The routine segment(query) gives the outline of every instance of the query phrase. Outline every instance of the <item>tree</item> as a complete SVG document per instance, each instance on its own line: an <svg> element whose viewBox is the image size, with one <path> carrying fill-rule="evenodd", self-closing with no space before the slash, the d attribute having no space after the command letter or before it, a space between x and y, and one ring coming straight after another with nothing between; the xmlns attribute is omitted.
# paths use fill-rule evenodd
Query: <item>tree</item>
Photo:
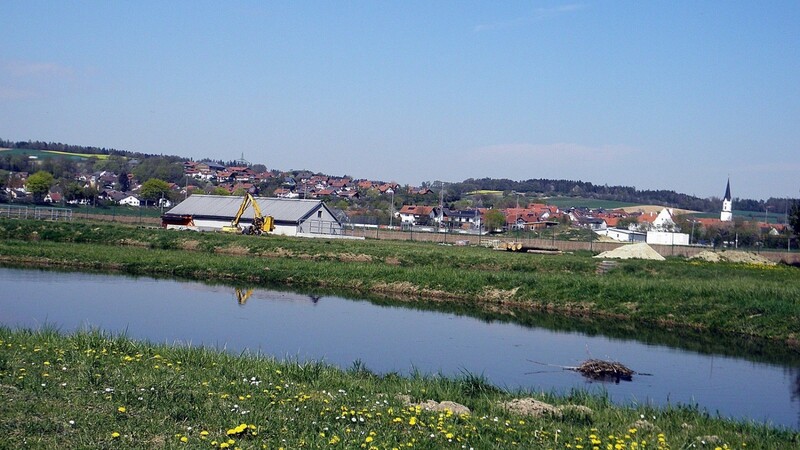
<svg viewBox="0 0 800 450"><path fill-rule="evenodd" d="M618 220L616 228L621 229L630 229L631 225L638 228L638 218L635 216L630 216L624 217Z"/></svg>
<svg viewBox="0 0 800 450"><path fill-rule="evenodd" d="M170 190L169 184L165 181L157 178L151 178L143 183L141 189L140 194L143 199L148 200L155 201L161 198L168 198L168 194Z"/></svg>
<svg viewBox="0 0 800 450"><path fill-rule="evenodd" d="M94 170L99 171L106 171L115 173L119 173L127 170L128 166L128 161L125 157L118 155L111 155L104 159L96 159L93 166Z"/></svg>
<svg viewBox="0 0 800 450"><path fill-rule="evenodd" d="M54 183L54 177L49 172L39 171L27 177L26 190L31 193L32 193L36 202L41 202L46 194L49 192L50 188Z"/></svg>
<svg viewBox="0 0 800 450"><path fill-rule="evenodd" d="M127 192L130 188L130 181L128 175L125 171L121 171L118 177L118 186L120 191L123 192Z"/></svg>
<svg viewBox="0 0 800 450"><path fill-rule="evenodd" d="M792 205L788 219L793 231L796 236L800 236L800 202L796 202Z"/></svg>
<svg viewBox="0 0 800 450"><path fill-rule="evenodd" d="M144 160L137 166L133 170L134 175L140 180L145 181L154 178L161 180L178 183L183 177L183 165L176 162L172 162L169 158L163 157L151 157Z"/></svg>
<svg viewBox="0 0 800 450"><path fill-rule="evenodd" d="M223 196L231 195L230 190L229 192L226 188L217 186L212 189L209 193L212 195L225 195Z"/></svg>
<svg viewBox="0 0 800 450"><path fill-rule="evenodd" d="M85 192L83 186L79 183L75 181L71 181L66 184L63 190L65 200L70 201L75 201L83 199Z"/></svg>
<svg viewBox="0 0 800 450"><path fill-rule="evenodd" d="M484 216L484 224L489 232L494 231L500 229L505 225L506 219L504 215L500 210L493 209L486 212Z"/></svg>
<svg viewBox="0 0 800 450"><path fill-rule="evenodd" d="M5 188L6 181L7 175L4 170L0 170L0 202L4 202L7 201L7 196Z"/></svg>

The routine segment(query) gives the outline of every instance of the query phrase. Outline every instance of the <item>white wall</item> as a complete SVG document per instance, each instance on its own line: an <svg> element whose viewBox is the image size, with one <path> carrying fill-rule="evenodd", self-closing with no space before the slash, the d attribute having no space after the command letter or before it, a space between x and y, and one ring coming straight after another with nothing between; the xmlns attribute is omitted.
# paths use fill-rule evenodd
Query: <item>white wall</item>
<svg viewBox="0 0 800 450"><path fill-rule="evenodd" d="M607 229L595 231L600 235L604 235L616 240L623 242L645 242L646 238L643 233L635 233L629 230L613 228L605 228Z"/></svg>
<svg viewBox="0 0 800 450"><path fill-rule="evenodd" d="M689 245L689 234L683 233L674 233L666 232L648 231L646 240L647 244L674 245Z"/></svg>
<svg viewBox="0 0 800 450"><path fill-rule="evenodd" d="M299 227L295 228L295 234L299 233L324 234L342 234L342 228L328 209L320 205L320 208L313 212L310 216L300 223Z"/></svg>

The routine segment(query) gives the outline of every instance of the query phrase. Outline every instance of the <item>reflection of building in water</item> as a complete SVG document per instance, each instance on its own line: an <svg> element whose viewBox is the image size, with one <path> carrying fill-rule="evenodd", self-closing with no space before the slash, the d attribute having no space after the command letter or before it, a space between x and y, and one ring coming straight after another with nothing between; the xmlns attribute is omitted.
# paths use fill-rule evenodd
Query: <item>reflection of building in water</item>
<svg viewBox="0 0 800 450"><path fill-rule="evenodd" d="M256 293L255 297L267 300L287 300L297 302L305 302L310 299L312 304L316 305L322 297L321 295L305 295L266 290L260 290L256 291L255 288L246 289L235 287L235 296L239 305L245 305L250 298Z"/></svg>

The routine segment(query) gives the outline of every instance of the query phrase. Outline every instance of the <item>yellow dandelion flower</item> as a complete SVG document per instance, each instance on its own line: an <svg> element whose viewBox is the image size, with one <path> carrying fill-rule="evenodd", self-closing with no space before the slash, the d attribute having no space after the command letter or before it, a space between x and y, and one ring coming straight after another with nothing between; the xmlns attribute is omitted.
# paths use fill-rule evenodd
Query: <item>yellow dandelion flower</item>
<svg viewBox="0 0 800 450"><path fill-rule="evenodd" d="M123 413L127 412L126 411L126 407L122 406L121 406L117 408L118 412Z"/></svg>
<svg viewBox="0 0 800 450"><path fill-rule="evenodd" d="M111 433L111 437L114 439L118 438L120 437L120 433L119 433L115 431Z"/></svg>

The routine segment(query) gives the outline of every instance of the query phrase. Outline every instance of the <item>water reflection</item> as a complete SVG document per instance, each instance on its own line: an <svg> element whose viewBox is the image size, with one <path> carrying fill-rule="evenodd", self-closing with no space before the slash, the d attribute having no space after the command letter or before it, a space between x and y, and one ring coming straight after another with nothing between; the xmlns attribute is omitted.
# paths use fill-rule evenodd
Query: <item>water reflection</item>
<svg viewBox="0 0 800 450"><path fill-rule="evenodd" d="M247 289L247 290L239 288L235 288L235 294L237 301L238 305L245 305L247 301L254 291L254 288Z"/></svg>
<svg viewBox="0 0 800 450"><path fill-rule="evenodd" d="M614 401L658 404L679 403L694 405L728 416L771 422L800 429L800 360L797 351L773 343L710 336L685 330L660 331L636 325L586 318L572 319L506 309L479 310L460 304L421 303L413 299L362 298L348 299L327 290L294 291L253 286L215 285L160 279L22 270L0 269L0 292L11 293L0 298L0 325L36 328L48 322L65 331L90 327L157 342L182 342L240 352L246 350L301 360L320 360L346 368L358 361L378 373L415 371L448 375L481 374L500 387L564 392L576 387L603 388ZM561 366L575 366L590 358L621 361L633 369L653 376L634 376L632 383L585 379L581 374L556 368L538 373L535 361Z"/></svg>

